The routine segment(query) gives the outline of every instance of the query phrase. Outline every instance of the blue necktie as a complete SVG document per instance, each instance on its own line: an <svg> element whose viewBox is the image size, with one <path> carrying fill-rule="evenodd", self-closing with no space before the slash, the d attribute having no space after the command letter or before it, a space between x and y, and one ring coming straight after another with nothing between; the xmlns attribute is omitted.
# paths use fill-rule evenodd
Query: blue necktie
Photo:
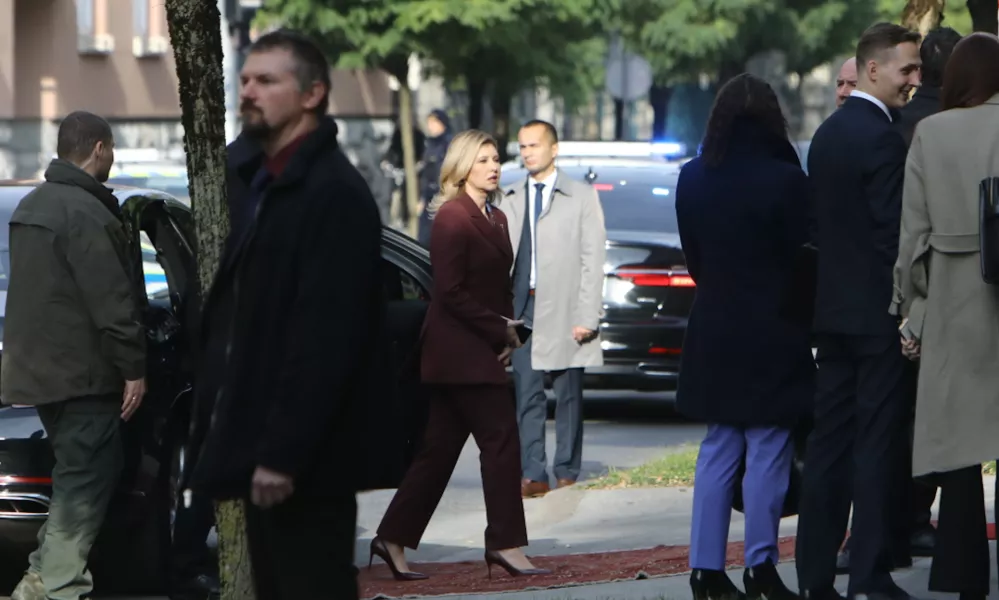
<svg viewBox="0 0 999 600"><path fill-rule="evenodd" d="M536 238L536 225L542 211L544 183L535 183L536 193L534 211L534 219L532 225L532 229L535 233Z"/></svg>

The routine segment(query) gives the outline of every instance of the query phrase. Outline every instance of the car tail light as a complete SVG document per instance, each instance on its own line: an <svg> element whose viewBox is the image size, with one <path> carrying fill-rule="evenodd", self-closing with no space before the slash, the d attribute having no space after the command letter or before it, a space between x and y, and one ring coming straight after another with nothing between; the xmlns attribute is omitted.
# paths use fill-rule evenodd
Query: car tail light
<svg viewBox="0 0 999 600"><path fill-rule="evenodd" d="M0 485L20 484L23 485L51 485L52 481L51 477L33 477L11 476L0 476Z"/></svg>
<svg viewBox="0 0 999 600"><path fill-rule="evenodd" d="M660 355L680 355L683 351L679 348L672 348L657 346L653 346L649 348L649 354Z"/></svg>
<svg viewBox="0 0 999 600"><path fill-rule="evenodd" d="M685 270L655 269L636 267L620 267L610 274L621 279L629 281L636 286L649 287L670 287L691 288L696 286L692 277Z"/></svg>

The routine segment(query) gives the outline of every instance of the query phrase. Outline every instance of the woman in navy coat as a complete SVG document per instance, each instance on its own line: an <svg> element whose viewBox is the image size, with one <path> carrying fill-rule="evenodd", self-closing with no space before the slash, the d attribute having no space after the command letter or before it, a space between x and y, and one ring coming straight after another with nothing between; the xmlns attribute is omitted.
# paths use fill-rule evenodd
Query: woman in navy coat
<svg viewBox="0 0 999 600"><path fill-rule="evenodd" d="M700 155L684 166L678 180L676 207L679 232L688 268L697 288L684 343L677 401L681 414L709 424L696 466L690 554L691 584L695 599L743 598L724 571L734 487L741 484L745 509L745 588L748 597L772 600L798 597L785 587L776 573L778 527L790 476L793 454L792 427L809 412L812 403L815 369L806 320L792 317L786 305L795 283L795 257L808 238L807 178L787 137L787 125L774 91L762 80L743 73L722 87L712 109ZM742 481L737 477L744 460L746 469Z"/></svg>

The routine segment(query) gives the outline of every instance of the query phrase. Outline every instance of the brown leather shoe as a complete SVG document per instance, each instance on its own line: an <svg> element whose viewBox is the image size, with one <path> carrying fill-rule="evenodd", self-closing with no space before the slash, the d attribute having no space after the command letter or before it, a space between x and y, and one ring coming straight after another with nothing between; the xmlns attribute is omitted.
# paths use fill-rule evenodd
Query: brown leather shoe
<svg viewBox="0 0 999 600"><path fill-rule="evenodd" d="M550 490L550 485L546 482L540 482L526 479L522 481L522 498L535 498L545 496Z"/></svg>
<svg viewBox="0 0 999 600"><path fill-rule="evenodd" d="M566 478L562 478L557 480L557 488L560 489L565 487L569 487L575 485L576 480Z"/></svg>

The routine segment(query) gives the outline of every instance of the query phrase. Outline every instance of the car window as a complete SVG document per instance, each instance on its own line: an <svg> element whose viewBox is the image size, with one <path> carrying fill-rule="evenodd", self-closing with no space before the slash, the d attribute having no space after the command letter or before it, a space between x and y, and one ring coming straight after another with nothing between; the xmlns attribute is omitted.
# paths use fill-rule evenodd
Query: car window
<svg viewBox="0 0 999 600"><path fill-rule="evenodd" d="M675 195L678 172L675 166L650 164L649 166L576 166L560 168L562 172L579 181L589 181L599 194L607 230L623 230L662 233L677 233L675 209ZM506 185L524 177L526 173L508 173Z"/></svg>
<svg viewBox="0 0 999 600"><path fill-rule="evenodd" d="M7 291L9 282L8 277L10 266L9 239L9 222L12 215L14 206L12 204L9 209L5 208L0 209L0 291ZM4 313L0 310L0 316Z"/></svg>
<svg viewBox="0 0 999 600"><path fill-rule="evenodd" d="M140 247L146 292L149 299L158 299L167 297L169 292L166 271L157 254L156 250L146 232L140 230Z"/></svg>
<svg viewBox="0 0 999 600"><path fill-rule="evenodd" d="M383 259L382 271L383 277L383 283L387 301L420 300L429 300L429 295L412 275L389 260Z"/></svg>
<svg viewBox="0 0 999 600"><path fill-rule="evenodd" d="M119 185L137 187L160 191L164 192L173 196L182 202L189 204L189 195L188 180L186 176L181 177L163 176L145 176L120 175L109 178L108 183L114 185Z"/></svg>

